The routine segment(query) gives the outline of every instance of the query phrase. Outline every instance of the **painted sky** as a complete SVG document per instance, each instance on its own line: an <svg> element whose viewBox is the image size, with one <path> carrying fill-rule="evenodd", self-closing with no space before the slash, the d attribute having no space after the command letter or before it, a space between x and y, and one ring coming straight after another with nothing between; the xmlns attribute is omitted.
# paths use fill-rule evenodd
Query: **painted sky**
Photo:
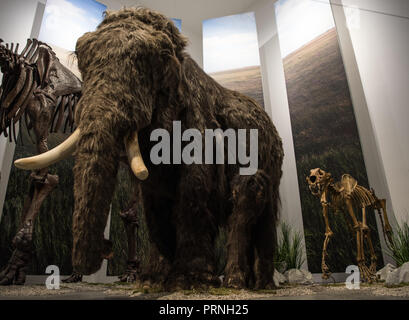
<svg viewBox="0 0 409 320"><path fill-rule="evenodd" d="M329 2L329 0L281 0L276 3L275 7L278 31L282 56L284 57L325 32L330 29L335 27L333 16Z"/></svg>
<svg viewBox="0 0 409 320"><path fill-rule="evenodd" d="M211 19L203 21L203 48L204 70L209 73L220 71L236 69L242 68L248 66L260 65L259 54L256 25L253 12L241 14Z"/></svg>
<svg viewBox="0 0 409 320"><path fill-rule="evenodd" d="M94 31L103 18L103 13L106 9L106 6L94 0L47 0L46 6L40 31L39 40L58 46L67 50L74 51L77 39L82 36L85 32Z"/></svg>
<svg viewBox="0 0 409 320"><path fill-rule="evenodd" d="M175 25L179 30L181 32L182 25L182 21L181 19L171 18L171 19L174 23Z"/></svg>

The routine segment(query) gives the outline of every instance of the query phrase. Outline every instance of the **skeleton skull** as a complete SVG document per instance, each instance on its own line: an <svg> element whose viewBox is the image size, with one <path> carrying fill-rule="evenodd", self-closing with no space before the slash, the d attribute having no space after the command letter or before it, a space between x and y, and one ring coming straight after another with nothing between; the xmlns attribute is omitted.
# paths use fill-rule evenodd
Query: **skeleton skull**
<svg viewBox="0 0 409 320"><path fill-rule="evenodd" d="M331 179L331 174L326 172L320 168L310 169L310 174L306 178L307 181L309 185L309 188L312 194L316 196L320 196L326 186L327 186Z"/></svg>

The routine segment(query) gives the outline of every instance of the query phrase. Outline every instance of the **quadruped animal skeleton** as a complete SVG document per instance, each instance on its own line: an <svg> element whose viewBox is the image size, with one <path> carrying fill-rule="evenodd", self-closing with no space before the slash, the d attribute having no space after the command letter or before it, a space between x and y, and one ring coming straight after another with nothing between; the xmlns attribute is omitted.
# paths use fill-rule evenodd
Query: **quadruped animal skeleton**
<svg viewBox="0 0 409 320"><path fill-rule="evenodd" d="M39 154L48 151L48 136L50 132L57 132L62 126L65 117L64 131L74 126L73 112L81 93L81 82L74 74L61 64L52 49L46 44L35 39L28 39L25 47L20 54L18 50L19 44L4 44L0 38L0 66L3 77L0 99L0 133L9 138L10 142L17 141L16 125L20 126L20 137L22 142L22 134L21 129L23 120L31 138L30 131L34 131L36 147ZM23 209L21 224L17 233L13 240L14 251L6 267L0 274L0 285L17 284L24 284L27 268L32 256L33 246L33 234L34 222L43 202L50 193L58 184L58 176L49 174L47 168L31 172L30 178L30 191Z"/></svg>
<svg viewBox="0 0 409 320"><path fill-rule="evenodd" d="M3 78L0 90L0 132L11 141L17 142L16 124L20 129L20 138L22 142L22 124L24 120L29 136L33 130L38 154L48 152L48 137L50 133L59 131L62 127L64 132L68 130L73 131L74 125L74 112L81 95L81 81L71 71L61 64L51 47L36 39L28 39L25 48L19 53L19 44L5 44L0 38L0 68ZM33 171L30 176L30 191L24 206L20 226L12 242L14 249L6 267L0 273L0 285L25 284L26 274L34 249L33 240L34 223L43 202L57 185L59 180L58 175L48 174L48 167ZM135 232L137 225L136 208L137 204L133 202L130 208L121 213L130 242L128 268L125 274L121 276L121 281L134 281L139 267L139 262L136 255L135 240ZM82 275L74 270L73 274L64 282L77 282L82 280Z"/></svg>
<svg viewBox="0 0 409 320"><path fill-rule="evenodd" d="M383 232L386 241L392 243L392 230L387 215L385 199L378 199L373 189L369 190L357 184L357 180L348 174L342 175L341 181L335 182L330 173L326 172L319 168L311 169L306 179L312 194L320 198L321 206L326 228L322 254L322 261L321 266L323 279L327 279L332 275L327 264L326 265L327 249L330 240L333 235L329 222L328 213L330 208L335 211L342 211L346 209L352 221L352 227L355 233L357 246L357 262L361 274L366 281L371 282L376 279L376 264L377 260L371 238L371 231L367 224L366 213L366 209L375 209L381 217ZM364 240L366 241L370 251L371 263L369 267L365 264ZM360 209L362 212L362 221L358 221L355 209Z"/></svg>

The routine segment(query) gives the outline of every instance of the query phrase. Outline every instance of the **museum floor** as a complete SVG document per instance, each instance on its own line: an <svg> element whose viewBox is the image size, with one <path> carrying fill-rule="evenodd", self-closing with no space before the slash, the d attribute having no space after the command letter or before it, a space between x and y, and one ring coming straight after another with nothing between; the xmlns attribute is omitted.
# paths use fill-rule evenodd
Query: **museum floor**
<svg viewBox="0 0 409 320"><path fill-rule="evenodd" d="M135 285L114 283L105 284L78 283L80 284L61 284L60 290L47 290L45 285L37 284L29 284L22 286L10 286L0 287L0 300L31 299L36 299L45 300L49 299L58 300L104 300L108 299L116 300L120 299L129 300L141 300L146 299L157 300L208 300L283 300L409 300L409 285L404 285L393 287L385 287L383 283L370 284L362 284L360 290L348 290L343 283L322 285L322 284L290 286L283 286L276 290L262 291L254 292L256 291L233 290L221 288L217 289L212 289L206 292L184 291L173 293L159 292L144 292L138 289Z"/></svg>

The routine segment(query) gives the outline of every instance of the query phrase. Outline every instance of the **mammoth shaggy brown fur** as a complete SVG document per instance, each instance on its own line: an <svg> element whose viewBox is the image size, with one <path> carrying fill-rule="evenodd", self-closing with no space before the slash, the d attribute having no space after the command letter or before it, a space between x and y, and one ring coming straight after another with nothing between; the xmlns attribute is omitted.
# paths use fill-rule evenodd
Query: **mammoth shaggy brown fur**
<svg viewBox="0 0 409 320"><path fill-rule="evenodd" d="M226 89L217 83L202 70L185 51L187 41L170 20L161 14L144 8L108 12L96 31L84 34L77 42L76 52L83 79L82 97L76 111L76 122L81 132L75 154L74 183L75 207L73 225L73 265L77 271L87 274L97 271L110 249L103 236L116 179L119 160L124 150L123 138L131 132L138 131L141 152L150 174L148 179L141 183L143 202L151 243L149 268L142 272L142 279L155 284L163 284L171 289L214 284L214 242L219 226L224 225L228 229L227 258L225 281L226 286L265 288L273 286L273 254L276 243L276 226L279 196L278 192L283 154L281 139L265 111L253 100L237 92ZM258 129L258 171L255 175L239 176L239 165L171 164L153 165L148 158L154 143L149 140L153 129L162 128L172 132L172 121L181 121L182 129L195 128L204 133L204 129Z"/></svg>

